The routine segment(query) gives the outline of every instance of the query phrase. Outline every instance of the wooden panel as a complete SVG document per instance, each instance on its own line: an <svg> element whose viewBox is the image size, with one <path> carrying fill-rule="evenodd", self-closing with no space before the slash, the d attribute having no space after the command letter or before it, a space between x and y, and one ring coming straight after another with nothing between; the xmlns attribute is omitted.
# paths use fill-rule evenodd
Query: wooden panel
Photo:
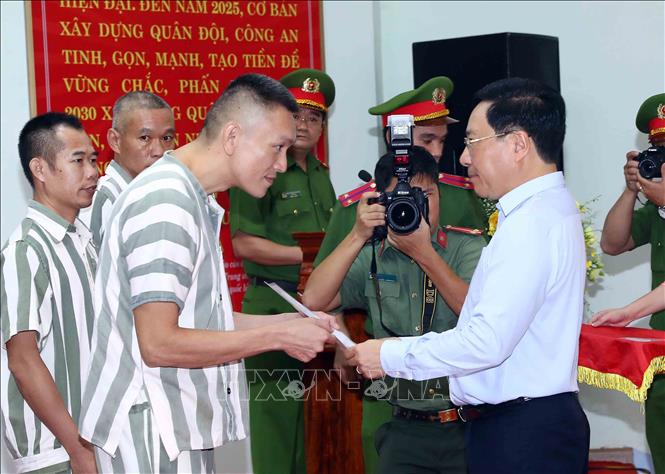
<svg viewBox="0 0 665 474"><path fill-rule="evenodd" d="M305 386L309 388L305 405L305 420L307 472L311 474L364 474L364 465L361 438L362 408L362 386L359 382L349 389L341 381L333 369L334 357L334 348L328 348L306 366ZM298 233L293 235L303 250L303 261L298 289L301 293L312 270L312 265L324 234L320 233ZM368 340L364 330L365 314L361 312L345 312L345 321L352 339L357 342Z"/></svg>

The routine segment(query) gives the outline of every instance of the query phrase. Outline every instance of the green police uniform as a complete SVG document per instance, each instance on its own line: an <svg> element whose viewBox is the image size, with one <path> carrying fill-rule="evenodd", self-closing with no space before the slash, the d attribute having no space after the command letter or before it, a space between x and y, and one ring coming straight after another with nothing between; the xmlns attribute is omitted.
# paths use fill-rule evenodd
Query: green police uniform
<svg viewBox="0 0 665 474"><path fill-rule="evenodd" d="M385 241L377 254L377 280L380 287L380 304L377 298L375 281L368 275L373 252L370 246L364 247L356 258L343 282L340 292L343 308L359 308L367 310L372 322L374 337L415 336L427 331L423 319L426 291L425 275L416 263ZM465 473L463 425L449 412L450 422L405 419L400 416L389 418L389 422L381 425L376 433L375 443L380 459L377 466L379 472L412 472L419 470L454 472ZM382 380L374 381L365 391L366 398L373 397L390 401L392 407L408 410L408 414L448 410L453 407L448 396L448 383L446 377L419 382L387 377ZM484 239L454 231L440 232L432 238L432 244L437 253L459 277L468 282L471 278L485 243ZM458 318L437 293L430 330L440 332L453 328ZM366 402L362 407L371 406L371 402Z"/></svg>
<svg viewBox="0 0 665 474"><path fill-rule="evenodd" d="M407 114L413 116L416 125L432 125L437 120L447 124L456 123L445 104L446 97L451 95L454 87L452 81L443 75L429 80L418 88L398 95L386 102L368 110L371 115L382 115L382 125L386 126L388 116L392 114ZM487 220L481 203L473 191L473 187L466 178L440 173L439 196L440 224L479 229L485 229ZM314 263L315 267L325 259L350 232L355 222L357 203L363 193L374 189L374 183L370 182L340 196L332 215L327 232ZM372 473L376 471L378 460L373 444L374 434L378 428L390 419L393 410L385 402L364 398L363 405L362 433L365 467L365 472ZM372 335L372 321L368 317L365 327L366 332Z"/></svg>
<svg viewBox="0 0 665 474"><path fill-rule="evenodd" d="M631 234L636 247L647 244L651 244L651 256L652 290L659 285L665 280L665 215L661 216L656 205L648 201L645 206L635 211L634 210L631 227ZM652 315L650 322L650 326L655 329L661 330L665 330L665 309Z"/></svg>
<svg viewBox="0 0 665 474"><path fill-rule="evenodd" d="M303 364L281 352L270 352L245 359L250 397L250 424L252 463L255 473L304 473L306 469L302 394L292 388L300 382ZM239 231L287 246L297 245L291 234L295 232L320 232L326 230L335 202L335 196L327 167L309 152L304 171L291 156L287 156L287 170L277 176L265 197L257 199L238 189L232 189L230 193L230 222L232 235ZM242 305L243 312L250 314L273 314L293 311L292 307L262 282L273 280L294 296L299 276L300 265L264 265L244 259L243 267L250 280ZM318 70L304 69L289 74L280 80L291 91L299 105L325 113L334 98L334 84L326 74Z"/></svg>
<svg viewBox="0 0 665 474"><path fill-rule="evenodd" d="M633 214L631 225L631 235L637 247L647 244L651 244L651 255L652 289L661 284L665 279L665 208L658 208L654 203L648 202L645 206L637 210ZM656 474L665 473L665 415L665 375L655 375L651 388L647 395L645 406L646 434L654 465ZM650 142L662 145L665 140L665 92L650 97L643 102L636 116L636 127L642 132L648 134ZM650 326L655 329L665 330L665 310L653 314L650 320Z"/></svg>
<svg viewBox="0 0 665 474"><path fill-rule="evenodd" d="M661 284L665 279L665 214L661 216L656 205L648 201L645 206L634 212L631 228L631 235L637 247L649 243L651 244L651 255L652 289ZM665 473L665 375L661 374L655 376L645 403L645 422L646 434L656 473ZM665 310L653 314L650 321L650 326L655 329L665 330Z"/></svg>

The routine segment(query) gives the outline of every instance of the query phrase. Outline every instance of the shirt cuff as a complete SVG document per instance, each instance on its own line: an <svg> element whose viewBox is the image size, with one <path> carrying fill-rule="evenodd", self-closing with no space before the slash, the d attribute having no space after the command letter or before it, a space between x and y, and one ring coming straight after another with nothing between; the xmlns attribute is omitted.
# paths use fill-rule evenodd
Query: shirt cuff
<svg viewBox="0 0 665 474"><path fill-rule="evenodd" d="M408 337L397 339L388 339L381 345L380 356L381 365L385 373L390 376L397 378L412 379L412 375L405 365L406 354L411 343L417 337Z"/></svg>

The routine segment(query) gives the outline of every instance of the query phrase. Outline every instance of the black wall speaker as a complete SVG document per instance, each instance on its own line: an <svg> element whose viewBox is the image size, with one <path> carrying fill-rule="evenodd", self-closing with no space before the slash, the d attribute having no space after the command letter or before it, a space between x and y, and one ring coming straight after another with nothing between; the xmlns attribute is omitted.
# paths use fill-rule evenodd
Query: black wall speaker
<svg viewBox="0 0 665 474"><path fill-rule="evenodd" d="M445 102L451 111L451 116L458 119L461 123L449 126L444 155L439 166L441 171L466 176L466 170L458 161L464 147L463 140L469 115L474 106L473 96L475 92L487 84L496 80L512 77L520 77L536 79L560 92L560 80L558 38L540 35L516 33L493 34L413 43L414 88L431 78L442 75L450 77L454 83L454 92ZM558 169L563 170L563 155L558 162Z"/></svg>

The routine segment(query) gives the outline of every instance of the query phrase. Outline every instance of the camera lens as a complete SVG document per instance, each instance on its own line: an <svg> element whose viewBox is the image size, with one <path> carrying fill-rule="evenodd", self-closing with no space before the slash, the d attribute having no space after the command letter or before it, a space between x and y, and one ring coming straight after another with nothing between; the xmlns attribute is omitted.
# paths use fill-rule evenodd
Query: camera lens
<svg viewBox="0 0 665 474"><path fill-rule="evenodd" d="M392 203L387 211L387 220L390 228L397 233L407 234L412 232L418 228L420 221L420 212L413 201L404 199L405 200L398 200Z"/></svg>
<svg viewBox="0 0 665 474"><path fill-rule="evenodd" d="M646 179L653 179L658 173L658 168L655 162L648 158L644 158L639 164L638 168L640 175Z"/></svg>

